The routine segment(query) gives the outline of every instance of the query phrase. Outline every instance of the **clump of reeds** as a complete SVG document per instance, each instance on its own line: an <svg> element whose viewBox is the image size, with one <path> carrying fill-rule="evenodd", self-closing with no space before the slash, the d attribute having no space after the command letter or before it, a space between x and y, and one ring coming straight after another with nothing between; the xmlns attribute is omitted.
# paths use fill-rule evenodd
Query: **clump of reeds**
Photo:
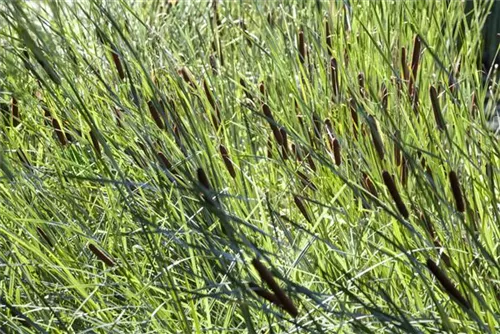
<svg viewBox="0 0 500 334"><path fill-rule="evenodd" d="M109 256L102 251L93 244L89 244L89 248L92 252L92 253L109 267L113 267L116 265L114 260Z"/></svg>
<svg viewBox="0 0 500 334"><path fill-rule="evenodd" d="M402 200L400 195L394 182L392 177L387 171L383 171L382 175L383 177L384 182L390 193L392 197L395 202L397 208L400 213L404 218L408 218L409 217L409 213L405 205Z"/></svg>
<svg viewBox="0 0 500 334"><path fill-rule="evenodd" d="M253 266L257 271L260 277L269 287L276 297L279 302L280 303L276 305L281 307L293 317L298 317L298 311L293 302L279 286L275 280L271 272L256 258L252 262Z"/></svg>

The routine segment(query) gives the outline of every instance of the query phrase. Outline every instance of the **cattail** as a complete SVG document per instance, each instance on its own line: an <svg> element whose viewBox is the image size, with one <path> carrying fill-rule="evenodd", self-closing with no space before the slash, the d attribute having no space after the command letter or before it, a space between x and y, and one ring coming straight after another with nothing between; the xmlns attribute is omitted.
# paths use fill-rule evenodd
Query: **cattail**
<svg viewBox="0 0 500 334"><path fill-rule="evenodd" d="M295 204L301 213L308 222L311 222L311 220L309 216L305 206L302 201L301 198L295 195L294 194L293 199Z"/></svg>
<svg viewBox="0 0 500 334"><path fill-rule="evenodd" d="M378 193L373 183L370 178L367 174L363 172L362 175L362 183L365 189L369 191L373 196L377 198L378 197Z"/></svg>
<svg viewBox="0 0 500 334"><path fill-rule="evenodd" d="M65 134L61 128L61 127L58 120L56 118L52 118L52 125L54 129L60 143L64 146L68 144L67 138L66 138Z"/></svg>
<svg viewBox="0 0 500 334"><path fill-rule="evenodd" d="M248 284L251 290L257 295L265 299L275 305L278 306L282 307L281 303L276 296L276 295L252 282L249 282Z"/></svg>
<svg viewBox="0 0 500 334"><path fill-rule="evenodd" d="M325 118L325 127L328 139L329 144L330 146L330 148L333 152L333 142L335 138L334 134L333 133L333 128L331 120L327 118L326 120Z"/></svg>
<svg viewBox="0 0 500 334"><path fill-rule="evenodd" d="M157 155L158 159L163 167L170 171L172 171L173 167L172 165L163 152L159 151L158 150Z"/></svg>
<svg viewBox="0 0 500 334"><path fill-rule="evenodd" d="M445 122L442 115L439 103L437 91L434 86L430 86L430 95L432 107L434 114L434 115L438 129L442 131L445 130Z"/></svg>
<svg viewBox="0 0 500 334"><path fill-rule="evenodd" d="M372 137L373 143L377 153L378 154L380 159L383 160L384 158L384 148L381 136L374 118L372 115L368 115L367 119L370 130Z"/></svg>
<svg viewBox="0 0 500 334"><path fill-rule="evenodd" d="M300 151L299 147L297 147L293 142L291 145L292 151L294 155L295 156L297 161L302 162L302 155Z"/></svg>
<svg viewBox="0 0 500 334"><path fill-rule="evenodd" d="M475 118L477 117L479 108L478 107L476 94L475 91L472 95L471 100L471 115L474 119Z"/></svg>
<svg viewBox="0 0 500 334"><path fill-rule="evenodd" d="M204 80L203 83L204 91L208 101L211 106L214 110L212 114L212 121L215 128L218 129L220 125L220 114L219 110L211 93L206 80Z"/></svg>
<svg viewBox="0 0 500 334"><path fill-rule="evenodd" d="M151 101L150 100L147 104L151 115L154 121L158 127L159 128L163 130L165 127L164 123L158 110L156 107L155 102Z"/></svg>
<svg viewBox="0 0 500 334"><path fill-rule="evenodd" d="M350 98L349 101L349 107L351 112L351 116L353 124L353 130L355 137L356 140L359 127L359 122L357 113L357 109L355 100L352 98Z"/></svg>
<svg viewBox="0 0 500 334"><path fill-rule="evenodd" d="M360 93L363 98L367 97L366 96L365 91L365 77L363 72L360 72L358 75L358 82L360 90Z"/></svg>
<svg viewBox="0 0 500 334"><path fill-rule="evenodd" d="M282 145L283 143L283 139L280 131L276 125L272 114L270 108L267 104L263 104L262 107L263 112L265 116L266 116L272 130L275 138L278 145Z"/></svg>
<svg viewBox="0 0 500 334"><path fill-rule="evenodd" d="M298 311L292 301L279 286L274 279L272 273L256 258L251 262L259 274L260 278L267 283L272 292L274 293L281 304L284 310L294 317L298 317Z"/></svg>
<svg viewBox="0 0 500 334"><path fill-rule="evenodd" d="M118 127L123 128L122 119L122 115L121 108L117 107L113 107L117 124Z"/></svg>
<svg viewBox="0 0 500 334"><path fill-rule="evenodd" d="M396 206L401 215L405 218L409 218L409 213L400 196L392 177L387 171L383 171L382 175L383 177L384 182L396 204Z"/></svg>
<svg viewBox="0 0 500 334"><path fill-rule="evenodd" d="M214 75L218 75L219 74L218 69L216 57L212 54L209 57L209 61L211 66L212 72Z"/></svg>
<svg viewBox="0 0 500 334"><path fill-rule="evenodd" d="M332 83L333 95L334 99L338 96L339 92L338 70L338 66L337 61L335 58L331 58L330 64L331 68L331 77Z"/></svg>
<svg viewBox="0 0 500 334"><path fill-rule="evenodd" d="M89 133L89 135L91 139L93 146L97 156L100 157L101 157L101 153L100 144L98 139L93 129Z"/></svg>
<svg viewBox="0 0 500 334"><path fill-rule="evenodd" d="M315 185L306 175L299 171L297 171L297 174L302 183L304 187L309 187L311 190L316 191L317 191L317 187Z"/></svg>
<svg viewBox="0 0 500 334"><path fill-rule="evenodd" d="M236 177L236 173L232 162L229 156L227 149L222 144L220 145L219 146L219 150L225 164L226 168L233 179Z"/></svg>
<svg viewBox="0 0 500 334"><path fill-rule="evenodd" d="M11 110L12 124L15 128L20 122L20 118L18 102L15 97L12 97L11 102Z"/></svg>
<svg viewBox="0 0 500 334"><path fill-rule="evenodd" d="M331 34L328 20L326 20L325 23L325 29L326 43L327 51L330 57L332 56L332 51L333 47L332 38Z"/></svg>
<svg viewBox="0 0 500 334"><path fill-rule="evenodd" d="M284 160L288 159L288 139L286 130L282 127L280 128L280 132L282 139L282 143L281 147L282 151L282 155Z"/></svg>
<svg viewBox="0 0 500 334"><path fill-rule="evenodd" d="M398 143L394 143L394 151L395 165L399 167L401 165L402 159L402 154L400 149Z"/></svg>
<svg viewBox="0 0 500 334"><path fill-rule="evenodd" d="M424 222L424 225L430 236L436 248L442 248L442 246L439 240L439 238L435 231L434 227L430 220L427 217L427 216L422 213L420 213L420 220ZM451 261L449 257L446 253L442 252L441 257L446 266L450 267L451 265Z"/></svg>
<svg viewBox="0 0 500 334"><path fill-rule="evenodd" d="M405 155L402 155L401 162L401 182L403 186L405 186L407 185L408 175L408 161Z"/></svg>
<svg viewBox="0 0 500 334"><path fill-rule="evenodd" d="M253 97L252 97L244 79L242 78L240 78L240 84L242 87L244 92L247 99L252 100Z"/></svg>
<svg viewBox="0 0 500 334"><path fill-rule="evenodd" d="M341 164L341 151L340 144L337 138L335 138L333 142L333 148L335 163L338 166L342 165Z"/></svg>
<svg viewBox="0 0 500 334"><path fill-rule="evenodd" d="M198 180L201 185L208 190L212 189L211 188L208 178L202 168L198 168L197 170L197 174Z"/></svg>
<svg viewBox="0 0 500 334"><path fill-rule="evenodd" d="M309 152L306 157L308 163L311 169L311 170L316 171L316 166L312 157L311 153Z"/></svg>
<svg viewBox="0 0 500 334"><path fill-rule="evenodd" d="M178 72L186 83L187 83L194 89L198 88L193 77L190 71L186 67L182 67Z"/></svg>
<svg viewBox="0 0 500 334"><path fill-rule="evenodd" d="M402 47L401 54L401 62L403 73L403 78L405 82L408 82L409 78L409 71L408 67L406 63L406 48L404 47Z"/></svg>
<svg viewBox="0 0 500 334"><path fill-rule="evenodd" d="M303 115L300 112L299 104L298 103L297 99L294 99L295 111L296 111L297 119L302 128L305 128L303 119Z"/></svg>
<svg viewBox="0 0 500 334"><path fill-rule="evenodd" d="M412 57L411 68L411 75L409 85L410 95L411 93L413 97L414 91L414 82L416 81L420 57L421 42L419 37L417 34L414 39L414 44Z"/></svg>
<svg viewBox="0 0 500 334"><path fill-rule="evenodd" d="M453 170L449 172L449 180L455 200L457 211L461 212L462 214L465 210L465 206L464 201L460 187L460 186L457 175Z"/></svg>
<svg viewBox="0 0 500 334"><path fill-rule="evenodd" d="M266 91L265 87L264 82L260 82L259 85L259 89L260 93L263 98L266 96Z"/></svg>
<svg viewBox="0 0 500 334"><path fill-rule="evenodd" d="M125 75L120 58L119 54L114 50L110 53L112 53L112 58L119 76L121 80L123 80L125 79Z"/></svg>
<svg viewBox="0 0 500 334"><path fill-rule="evenodd" d="M298 41L299 59L302 65L303 63L304 65L306 54L306 48L305 44L304 35L303 31L299 31L298 36Z"/></svg>
<svg viewBox="0 0 500 334"><path fill-rule="evenodd" d="M431 272L441 284L446 292L450 295L460 304L465 308L470 309L471 307L469 303L458 290L446 275L444 271L441 270L433 260L427 259L426 265Z"/></svg>
<svg viewBox="0 0 500 334"><path fill-rule="evenodd" d="M115 266L115 262L112 259L112 258L107 255L99 249L93 244L89 244L89 248L92 252L97 257L102 261L108 266L110 267L114 267Z"/></svg>
<svg viewBox="0 0 500 334"><path fill-rule="evenodd" d="M51 248L54 247L54 246L51 240L45 232L41 228L37 226L36 228L37 232L40 236L40 237L44 239Z"/></svg>
<svg viewBox="0 0 500 334"><path fill-rule="evenodd" d="M388 106L388 91L386 85L383 83L382 82L381 88L381 92L382 108L385 110L387 110Z"/></svg>

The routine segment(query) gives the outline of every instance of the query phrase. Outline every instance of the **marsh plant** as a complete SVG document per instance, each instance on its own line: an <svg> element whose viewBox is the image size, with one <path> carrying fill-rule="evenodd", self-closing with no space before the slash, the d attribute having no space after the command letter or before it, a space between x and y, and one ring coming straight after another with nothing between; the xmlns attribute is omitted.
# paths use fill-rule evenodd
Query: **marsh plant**
<svg viewBox="0 0 500 334"><path fill-rule="evenodd" d="M463 1L99 1L4 1L0 5L0 143L0 331L7 333L403 333L494 333L500 330L499 201L499 146L491 125L495 100L494 67L487 76L481 67L484 39L482 32L492 2L476 2L472 9Z"/></svg>

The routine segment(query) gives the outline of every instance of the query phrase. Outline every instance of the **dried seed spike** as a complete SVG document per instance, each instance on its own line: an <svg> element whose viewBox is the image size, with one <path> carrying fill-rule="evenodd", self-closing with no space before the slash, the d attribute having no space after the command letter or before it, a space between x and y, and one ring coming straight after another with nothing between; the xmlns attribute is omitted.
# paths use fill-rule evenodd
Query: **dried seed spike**
<svg viewBox="0 0 500 334"><path fill-rule="evenodd" d="M211 66L212 72L214 75L218 75L219 74L218 69L216 57L212 54L209 57L209 61Z"/></svg>
<svg viewBox="0 0 500 334"><path fill-rule="evenodd" d="M426 229L429 233L434 244L436 248L442 248L442 246L438 236L435 231L434 227L429 219L421 212L419 216L420 220L424 222L424 225ZM449 257L446 253L443 252L440 254L442 259L446 266L451 267L451 261Z"/></svg>
<svg viewBox="0 0 500 334"><path fill-rule="evenodd" d="M441 284L446 292L453 297L460 304L465 308L470 309L471 307L469 303L449 279L446 275L444 271L441 270L433 260L427 259L426 265L431 272Z"/></svg>
<svg viewBox="0 0 500 334"><path fill-rule="evenodd" d="M226 168L233 179L236 177L236 173L232 162L230 158L227 150L224 145L220 144L219 149L220 152L226 167Z"/></svg>
<svg viewBox="0 0 500 334"><path fill-rule="evenodd" d="M316 171L316 166L310 152L308 152L306 157L309 165L311 169L311 170Z"/></svg>
<svg viewBox="0 0 500 334"><path fill-rule="evenodd" d="M419 37L417 34L414 39L414 44L412 57L411 68L412 73L411 74L409 88L410 92L413 97L414 87L414 82L416 81L419 63L420 57L421 42Z"/></svg>
<svg viewBox="0 0 500 334"><path fill-rule="evenodd" d="M298 41L299 59L302 65L303 63L304 65L306 54L306 49L305 45L304 34L302 30L298 32Z"/></svg>
<svg viewBox="0 0 500 334"><path fill-rule="evenodd" d="M198 88L197 87L197 86L194 79L192 74L191 73L188 68L184 67L183 67L178 71L181 76L182 76L183 80L187 83L194 89Z"/></svg>
<svg viewBox="0 0 500 334"><path fill-rule="evenodd" d="M45 232L41 228L37 226L36 228L37 232L47 243L51 248L54 247L54 246L51 240Z"/></svg>
<svg viewBox="0 0 500 334"><path fill-rule="evenodd" d="M270 271L256 258L252 262L253 266L257 271L262 280L266 282L269 287L274 293L281 304L284 310L294 317L298 316L298 311L292 301L279 286L274 279Z"/></svg>
<svg viewBox="0 0 500 334"><path fill-rule="evenodd" d="M210 105L214 108L216 107L214 98L213 97L207 83L206 78L203 82L203 86L205 94Z"/></svg>
<svg viewBox="0 0 500 334"><path fill-rule="evenodd" d="M357 139L358 135L357 135L359 127L359 122L356 107L356 103L354 99L350 97L349 102L349 107L351 112L351 116L353 123L353 132L355 136L355 139Z"/></svg>
<svg viewBox="0 0 500 334"><path fill-rule="evenodd" d="M365 189L367 189L374 197L378 198L378 193L373 183L370 178L367 174L363 172L362 175L362 183Z"/></svg>
<svg viewBox="0 0 500 334"><path fill-rule="evenodd" d="M409 213L400 196L392 177L387 171L383 171L382 175L383 177L384 182L397 206L398 210L403 217L407 219L409 217Z"/></svg>
<svg viewBox="0 0 500 334"><path fill-rule="evenodd" d="M212 189L211 188L208 178L202 168L198 168L197 171L197 175L199 183L208 190Z"/></svg>
<svg viewBox="0 0 500 334"><path fill-rule="evenodd" d="M159 151L157 152L157 156L159 160L163 167L170 171L172 171L173 167L172 165L163 152Z"/></svg>
<svg viewBox="0 0 500 334"><path fill-rule="evenodd" d="M123 128L122 120L122 116L121 109L119 107L115 107L114 110L115 115L117 124L118 127Z"/></svg>
<svg viewBox="0 0 500 334"><path fill-rule="evenodd" d="M165 129L165 126L162 119L160 114L156 107L154 102L152 101L148 101L147 106L148 104L148 108L153 119L156 124L161 130Z"/></svg>
<svg viewBox="0 0 500 334"><path fill-rule="evenodd" d="M398 143L395 142L394 145L394 150L395 164L398 168L401 164L402 160L402 154L400 149Z"/></svg>
<svg viewBox="0 0 500 334"><path fill-rule="evenodd" d="M108 266L110 267L114 267L115 266L115 262L107 255L99 249L93 244L89 244L89 248L92 252L97 257L102 261Z"/></svg>
<svg viewBox="0 0 500 334"><path fill-rule="evenodd" d="M276 296L276 295L263 288L252 282L249 282L248 284L251 290L257 295L278 306L282 307L281 303Z"/></svg>
<svg viewBox="0 0 500 334"><path fill-rule="evenodd" d="M442 115L439 103L437 90L436 90L434 86L430 86L430 95L432 107L434 114L435 119L438 129L438 130L442 131L445 130L445 122Z"/></svg>
<svg viewBox="0 0 500 334"><path fill-rule="evenodd" d="M285 129L286 128L281 127L280 130L280 132L282 139L283 142L281 147L282 149L282 155L284 160L288 159L288 140L287 133Z"/></svg>
<svg viewBox="0 0 500 334"><path fill-rule="evenodd" d="M114 63L119 76L121 80L123 80L125 79L125 75L120 58L119 54L114 50L112 52L111 50L113 61Z"/></svg>
<svg viewBox="0 0 500 334"><path fill-rule="evenodd" d="M365 90L365 77L363 72L360 72L358 75L358 80L360 91L360 93L362 97L366 97Z"/></svg>
<svg viewBox="0 0 500 334"><path fill-rule="evenodd" d="M341 158L341 149L340 144L337 138L336 137L333 141L333 148L335 163L338 166L340 166L342 161Z"/></svg>
<svg viewBox="0 0 500 334"><path fill-rule="evenodd" d="M332 56L332 51L333 47L332 38L329 25L328 18L325 22L325 31L326 41L327 51L330 57Z"/></svg>
<svg viewBox="0 0 500 334"><path fill-rule="evenodd" d="M401 62L403 73L403 80L406 82L408 82L409 78L409 71L408 67L406 63L406 48L404 47L402 47L401 52Z"/></svg>
<svg viewBox="0 0 500 334"><path fill-rule="evenodd" d="M15 127L20 124L20 119L19 108L17 99L13 96L11 99L11 111L12 125Z"/></svg>
<svg viewBox="0 0 500 334"><path fill-rule="evenodd" d="M386 86L383 82L381 86L381 90L382 108L385 110L387 110L388 106L388 91Z"/></svg>
<svg viewBox="0 0 500 334"><path fill-rule="evenodd" d="M305 187L308 187L314 191L318 190L317 189L317 188L312 181L310 181L308 177L306 175L299 171L297 171L297 175L298 175L302 183Z"/></svg>
<svg viewBox="0 0 500 334"><path fill-rule="evenodd" d="M401 164L401 182L403 186L405 186L407 185L408 177L408 161L405 155L402 155Z"/></svg>
<svg viewBox="0 0 500 334"><path fill-rule="evenodd" d="M330 64L331 70L331 76L333 93L333 97L334 99L338 96L339 92L338 70L338 66L337 61L335 58L331 58Z"/></svg>
<svg viewBox="0 0 500 334"><path fill-rule="evenodd" d="M297 161L302 162L303 159L299 148L293 143L291 145L292 149L292 153L293 152L295 156Z"/></svg>
<svg viewBox="0 0 500 334"><path fill-rule="evenodd" d="M64 146L68 144L68 142L64 133L60 126L59 122L56 118L52 118L52 125L54 129L60 143Z"/></svg>
<svg viewBox="0 0 500 334"><path fill-rule="evenodd" d="M461 212L462 214L465 210L465 206L464 201L460 187L459 181L456 173L453 170L449 172L449 180L455 200L457 211Z"/></svg>
<svg viewBox="0 0 500 334"><path fill-rule="evenodd" d="M91 139L93 146L97 156L100 157L101 157L101 153L100 144L98 139L94 131L92 129L89 133L89 135Z"/></svg>
<svg viewBox="0 0 500 334"><path fill-rule="evenodd" d="M266 96L266 92L264 82L260 82L259 86L259 90L262 97L265 97Z"/></svg>
<svg viewBox="0 0 500 334"><path fill-rule="evenodd" d="M308 222L311 222L311 220L309 216L305 206L302 201L301 198L295 195L294 194L293 199L295 204L301 213Z"/></svg>
<svg viewBox="0 0 500 334"><path fill-rule="evenodd" d="M269 106L267 104L263 104L262 107L263 112L265 116L266 116L272 130L275 138L279 146L283 145L283 139L280 131L276 125L271 111Z"/></svg>
<svg viewBox="0 0 500 334"><path fill-rule="evenodd" d="M368 115L367 119L370 130L372 137L373 143L379 157L382 161L384 158L384 148L381 136L374 118L372 115Z"/></svg>

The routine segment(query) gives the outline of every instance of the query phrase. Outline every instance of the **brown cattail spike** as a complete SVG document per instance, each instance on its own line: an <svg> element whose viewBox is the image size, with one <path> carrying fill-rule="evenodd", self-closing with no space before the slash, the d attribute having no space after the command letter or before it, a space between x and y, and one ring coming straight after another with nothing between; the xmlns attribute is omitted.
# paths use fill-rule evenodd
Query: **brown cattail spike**
<svg viewBox="0 0 500 334"><path fill-rule="evenodd" d="M335 58L331 58L330 64L331 68L331 76L333 93L333 97L334 99L338 96L339 92L338 69L338 64L336 59Z"/></svg>
<svg viewBox="0 0 500 334"><path fill-rule="evenodd" d="M332 36L330 30L329 23L327 19L325 22L325 29L326 43L327 51L330 57L332 56L332 47L333 49Z"/></svg>
<svg viewBox="0 0 500 334"><path fill-rule="evenodd" d="M358 117L356 104L355 100L351 98L350 100L349 98L349 107L351 112L351 116L353 124L353 130L356 140L359 127L359 122Z"/></svg>
<svg viewBox="0 0 500 334"><path fill-rule="evenodd" d="M300 31L298 34L298 41L299 59L302 65L303 63L304 65L306 54L306 49L304 35L303 31Z"/></svg>
<svg viewBox="0 0 500 334"><path fill-rule="evenodd" d="M163 167L170 171L172 171L173 167L172 165L163 152L159 151L157 154L158 159Z"/></svg>
<svg viewBox="0 0 500 334"><path fill-rule="evenodd" d="M308 222L311 222L311 220L309 216L306 208L302 201L302 199L296 195L294 195L293 198L295 204L301 213Z"/></svg>
<svg viewBox="0 0 500 334"><path fill-rule="evenodd" d="M121 80L123 80L125 79L125 75L120 58L119 54L115 51L112 51L112 58L119 76Z"/></svg>
<svg viewBox="0 0 500 334"><path fill-rule="evenodd" d="M151 115L154 121L158 127L159 128L163 130L165 127L163 121L159 112L157 108L156 107L155 102L151 101L150 100L147 104Z"/></svg>
<svg viewBox="0 0 500 334"><path fill-rule="evenodd" d="M68 144L68 142L64 132L63 131L60 125L58 120L56 118L52 118L52 125L54 129L60 143L64 146Z"/></svg>
<svg viewBox="0 0 500 334"><path fill-rule="evenodd" d="M392 177L387 171L383 171L383 174L382 174L384 182L396 204L396 206L401 215L405 218L409 218L409 213L400 196Z"/></svg>
<svg viewBox="0 0 500 334"><path fill-rule="evenodd" d="M360 93L362 97L366 97L365 90L365 76L363 72L360 72L358 75L358 81L359 85Z"/></svg>
<svg viewBox="0 0 500 334"><path fill-rule="evenodd" d="M89 244L89 248L95 256L99 258L102 261L108 266L111 267L115 266L115 262L107 255L93 244Z"/></svg>
<svg viewBox="0 0 500 334"><path fill-rule="evenodd" d="M418 69L420 57L421 43L419 36L416 36L414 40L414 44L412 57L411 68L411 74L409 86L410 93L413 97L414 95L414 84L416 80L417 76Z"/></svg>
<svg viewBox="0 0 500 334"><path fill-rule="evenodd" d="M269 106L267 104L263 104L262 107L263 112L265 116L266 116L272 130L277 143L281 146L283 143L283 139L281 135L281 133L279 129L276 125L271 111Z"/></svg>
<svg viewBox="0 0 500 334"><path fill-rule="evenodd" d="M192 88L196 89L197 87L197 86L192 74L191 73L186 67L182 67L178 72L182 77L185 82L189 84Z"/></svg>
<svg viewBox="0 0 500 334"><path fill-rule="evenodd" d="M369 115L368 115L367 119L370 130L372 137L373 143L377 153L378 154L380 159L383 160L384 158L384 148L381 136L379 131L375 120L373 116Z"/></svg>
<svg viewBox="0 0 500 334"><path fill-rule="evenodd" d="M401 62L403 73L403 77L404 81L408 82L409 78L409 70L406 61L406 48L404 47L402 47L401 54Z"/></svg>
<svg viewBox="0 0 500 334"><path fill-rule="evenodd" d="M284 310L288 312L291 316L296 317L298 316L298 311L292 301L279 286L273 277L271 273L259 260L255 258L252 262L253 266L257 271L262 280L265 281L271 290L275 294L277 298L280 302Z"/></svg>
<svg viewBox="0 0 500 334"><path fill-rule="evenodd" d="M341 149L340 144L337 138L335 138L333 142L333 148L335 163L338 166L340 166L342 161L341 158Z"/></svg>
<svg viewBox="0 0 500 334"><path fill-rule="evenodd" d="M368 175L367 174L363 172L362 175L362 183L365 189L367 189L373 196L377 198L378 197L378 193L375 187L375 186Z"/></svg>
<svg viewBox="0 0 500 334"><path fill-rule="evenodd" d="M227 150L224 145L221 144L219 147L219 150L225 164L226 168L233 179L236 177L236 173L232 162L230 158Z"/></svg>
<svg viewBox="0 0 500 334"><path fill-rule="evenodd" d="M263 288L252 282L249 282L248 284L251 290L257 295L265 299L275 305L278 306L282 307L281 303L276 296L276 295Z"/></svg>
<svg viewBox="0 0 500 334"><path fill-rule="evenodd" d="M44 230L39 227L36 227L37 232L40 236L41 237L45 240L50 247L52 247L54 246L51 240L45 232Z"/></svg>
<svg viewBox="0 0 500 334"><path fill-rule="evenodd" d="M465 210L465 206L464 201L461 190L457 175L454 171L450 171L449 174L449 180L455 200L457 211L461 212L462 214Z"/></svg>
<svg viewBox="0 0 500 334"><path fill-rule="evenodd" d="M202 168L198 168L197 170L197 174L198 180L201 185L208 190L212 189L211 188L208 178Z"/></svg>
<svg viewBox="0 0 500 334"><path fill-rule="evenodd" d="M12 97L11 102L11 110L12 124L15 128L20 122L20 118L18 102L15 97Z"/></svg>
<svg viewBox="0 0 500 334"><path fill-rule="evenodd" d="M445 128L445 122L442 115L439 103L437 90L436 90L434 86L430 86L430 95L432 107L435 119L438 129L438 130L443 131Z"/></svg>
<svg viewBox="0 0 500 334"><path fill-rule="evenodd" d="M456 302L457 302L467 309L471 308L470 304L463 296L446 275L444 271L441 270L433 260L427 259L426 265L431 272L441 284L446 292L454 298Z"/></svg>

